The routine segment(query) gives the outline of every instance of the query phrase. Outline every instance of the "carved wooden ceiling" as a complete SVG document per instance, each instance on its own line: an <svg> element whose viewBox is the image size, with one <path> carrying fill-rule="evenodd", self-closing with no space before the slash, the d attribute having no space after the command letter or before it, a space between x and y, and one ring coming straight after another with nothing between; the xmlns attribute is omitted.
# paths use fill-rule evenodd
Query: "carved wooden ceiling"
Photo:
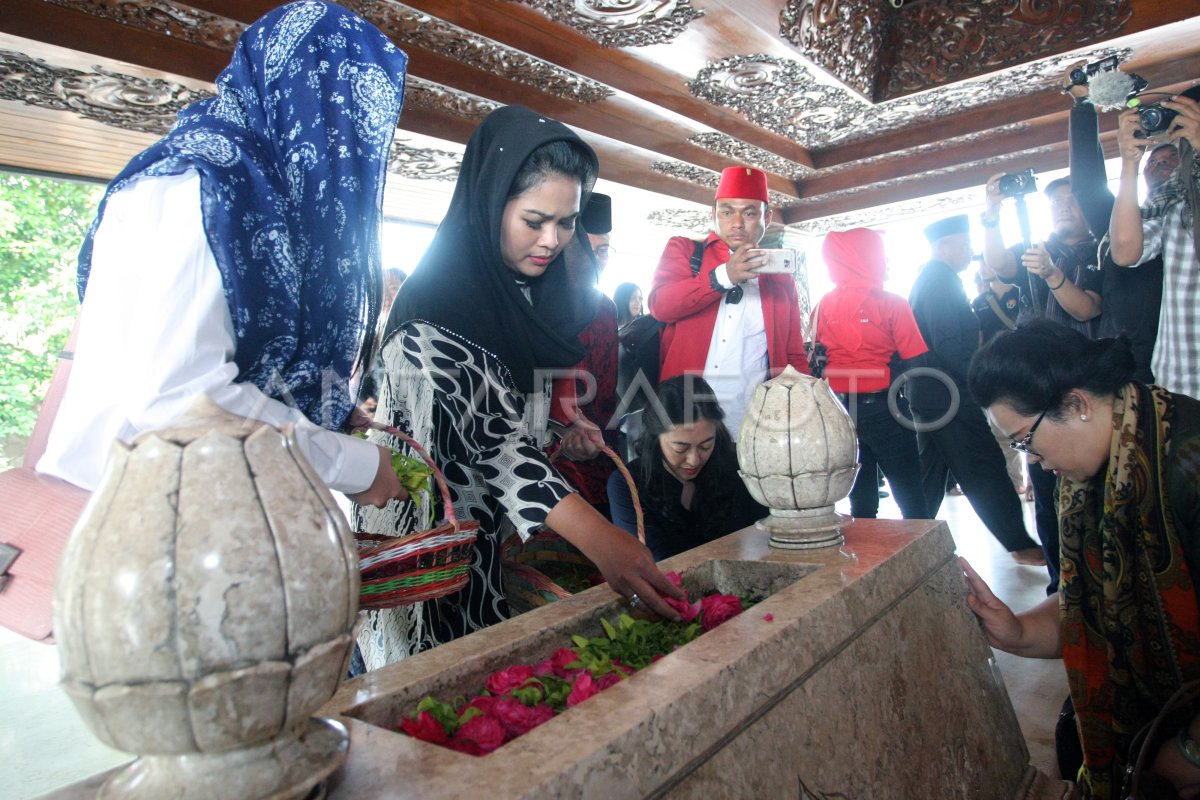
<svg viewBox="0 0 1200 800"><path fill-rule="evenodd" d="M657 219L673 225L709 201L720 169L734 162L765 168L783 220L799 230L818 231L826 218L981 185L989 174L1010 169L1066 167L1066 99L1057 91L1063 71L1075 61L1117 54L1157 88L1181 88L1200 75L1200 0L410 0L340 0L379 26L409 54L409 84L391 167L407 192L440 191L455 176L462 145L480 119L499 104L523 103L572 125L599 151L604 179L662 194ZM226 63L239 32L279 0L4 0L0 5L0 165L108 179L135 153L167 129L179 107L212 91L211 81ZM1112 115L1105 115L1106 147L1113 148Z"/></svg>

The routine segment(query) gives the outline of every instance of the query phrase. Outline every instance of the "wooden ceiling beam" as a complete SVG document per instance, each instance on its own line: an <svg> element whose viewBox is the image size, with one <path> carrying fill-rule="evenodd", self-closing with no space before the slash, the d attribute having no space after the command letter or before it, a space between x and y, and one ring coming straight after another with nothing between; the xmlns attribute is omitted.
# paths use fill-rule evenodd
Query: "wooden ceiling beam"
<svg viewBox="0 0 1200 800"><path fill-rule="evenodd" d="M816 168L821 169L870 158L936 141L977 134L1006 124L1031 120L1050 112L1069 109L1070 101L1056 90L1050 89L1020 98L987 104L958 114L856 142L826 148L813 153ZM1106 47L1131 47L1134 55L1122 66L1122 70L1136 73L1147 79L1152 87L1180 87L1200 78L1200 16L1191 21L1174 25L1159 34L1144 32L1128 39L1108 42Z"/></svg>
<svg viewBox="0 0 1200 800"><path fill-rule="evenodd" d="M1032 150L1051 145L1063 144L1067 141L1068 127L1068 111L1057 113L1025 122L1019 129L996 134L986 133L958 142L951 142L942 147L924 148L911 154L899 149L886 157L826 174L818 173L811 178L800 182L799 193L803 199L881 182L902 174L919 175Z"/></svg>
<svg viewBox="0 0 1200 800"><path fill-rule="evenodd" d="M976 187L980 187L980 200L982 204L982 187L992 174L1032 168L1037 172L1066 168L1067 164L1067 147L1064 143L1035 154L1016 154L995 159L986 164L967 167L961 170L924 176L918 175L898 183L876 186L864 186L858 190L851 189L835 197L817 198L812 203L785 207L782 211L784 224L790 224L913 200L938 194Z"/></svg>
<svg viewBox="0 0 1200 800"><path fill-rule="evenodd" d="M683 142L704 125L805 166L811 166L811 155L795 142L748 123L736 112L715 107L692 96L681 77L622 49L606 48L568 27L551 21L537 11L508 0L476 0L468 4L457 0L426 0L409 6L446 22L597 81L628 96L604 101L614 105L619 99L634 117L635 126L643 124L663 131ZM206 11L249 23L277 4L270 0L248 0L244 4L225 0L192 0L191 5ZM450 83L445 73L427 78L466 91L509 102L503 94L486 95L474 82ZM576 126L587 104L564 107L553 114L560 120ZM421 75L420 59L429 52L404 41L397 41L410 55L410 70ZM679 116L663 115L663 108ZM597 131L609 136L613 131Z"/></svg>
<svg viewBox="0 0 1200 800"><path fill-rule="evenodd" d="M539 12L512 0L475 0L468 4L457 0L422 0L415 4L428 13L446 21L566 68L651 104L671 111L688 120L734 137L805 166L811 166L811 158L807 150L794 141L749 123L738 112L712 105L693 96L686 85L688 77L671 70L670 66L648 57L656 48L606 48L570 27L550 20ZM697 36L695 29L702 28L714 15L710 14L692 23L680 37ZM736 44L723 39L724 48ZM725 53L730 55L742 51L735 49ZM547 28L553 28L553 35L547 35Z"/></svg>
<svg viewBox="0 0 1200 800"><path fill-rule="evenodd" d="M152 33L38 0L4 0L0 5L0 32L24 38L202 81L212 82L229 61L229 53Z"/></svg>

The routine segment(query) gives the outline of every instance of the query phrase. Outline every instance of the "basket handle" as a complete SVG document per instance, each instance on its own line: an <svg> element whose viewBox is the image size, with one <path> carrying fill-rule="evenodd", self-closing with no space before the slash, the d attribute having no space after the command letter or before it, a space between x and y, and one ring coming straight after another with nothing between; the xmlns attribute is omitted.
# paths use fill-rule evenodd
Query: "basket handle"
<svg viewBox="0 0 1200 800"><path fill-rule="evenodd" d="M646 544L644 515L636 483L624 462L613 449L606 445L600 450L613 461L616 468L621 474L630 490L632 502L635 510L636 528L638 540L644 545Z"/></svg>
<svg viewBox="0 0 1200 800"><path fill-rule="evenodd" d="M616 468L621 474L631 492L631 498L635 512L637 538L641 544L646 545L644 515L636 483L623 461L613 449L605 445L598 449L613 461ZM561 440L558 445L550 455L551 463L562 456Z"/></svg>
<svg viewBox="0 0 1200 800"><path fill-rule="evenodd" d="M439 489L443 502L445 517L445 521L452 524L457 532L459 524L444 476L438 465L434 462L423 447L409 435L394 427L373 420L368 426L372 429L387 433L400 439L410 446L421 458L432 471Z"/></svg>

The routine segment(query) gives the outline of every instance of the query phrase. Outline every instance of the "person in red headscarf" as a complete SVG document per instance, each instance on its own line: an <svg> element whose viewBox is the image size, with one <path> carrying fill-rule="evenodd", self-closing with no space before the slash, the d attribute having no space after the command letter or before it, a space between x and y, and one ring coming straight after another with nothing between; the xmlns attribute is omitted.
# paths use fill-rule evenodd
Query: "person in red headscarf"
<svg viewBox="0 0 1200 800"><path fill-rule="evenodd" d="M734 441L754 387L789 364L806 374L809 370L804 349L798 300L793 276L785 274L757 274L767 259L758 246L771 220L766 174L759 170L741 166L724 169L715 196L712 233L702 243L683 236L670 238L654 274L648 304L651 315L666 324L662 332L660 381L682 374L701 374L712 387L726 415L725 421ZM692 259L700 256L698 268L692 268Z"/></svg>
<svg viewBox="0 0 1200 800"><path fill-rule="evenodd" d="M835 288L821 299L812 313L814 340L824 346L828 357L823 374L855 420L861 468L850 494L851 512L855 517L874 518L878 512L877 468L885 475L905 519L928 519L915 432L898 421L897 414L908 415L901 396L888 393L893 380L892 359L914 359L929 351L905 299L882 289L887 268L881 233L864 228L828 233L823 246L823 256Z"/></svg>

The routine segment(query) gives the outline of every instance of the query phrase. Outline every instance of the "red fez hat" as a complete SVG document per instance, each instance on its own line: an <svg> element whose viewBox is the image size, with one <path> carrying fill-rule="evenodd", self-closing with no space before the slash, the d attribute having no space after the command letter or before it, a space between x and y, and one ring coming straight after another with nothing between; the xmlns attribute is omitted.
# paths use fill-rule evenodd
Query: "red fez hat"
<svg viewBox="0 0 1200 800"><path fill-rule="evenodd" d="M727 198L760 200L765 203L769 203L767 180L766 174L759 170L744 166L727 167L722 173L720 181L715 194L715 199Z"/></svg>

